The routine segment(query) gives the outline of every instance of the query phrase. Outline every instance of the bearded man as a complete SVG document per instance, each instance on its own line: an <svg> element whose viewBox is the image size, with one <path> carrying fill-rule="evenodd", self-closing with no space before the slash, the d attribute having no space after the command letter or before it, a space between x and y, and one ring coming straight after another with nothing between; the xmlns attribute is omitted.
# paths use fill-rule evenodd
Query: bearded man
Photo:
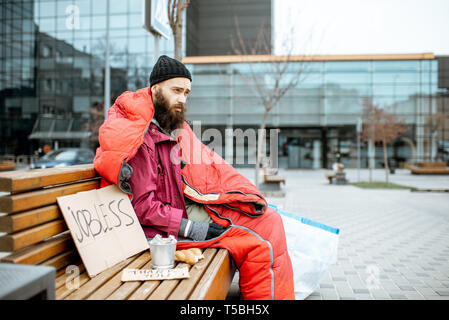
<svg viewBox="0 0 449 320"><path fill-rule="evenodd" d="M162 55L155 65L150 76L150 87L132 92L128 91L119 96L109 111L107 118L99 131L99 146L94 162L94 167L102 177L101 187L114 183L129 195L136 214L147 238L152 238L157 234L164 236L172 235L178 238L177 249L193 247L205 248L214 247L227 249L240 271L239 284L243 299L294 299L293 274L291 263L287 250L284 228L279 214L267 205L266 201L254 185L220 157L198 140L185 120L186 100L191 90L191 74L182 62ZM194 161L196 153L200 153L200 161Z"/></svg>

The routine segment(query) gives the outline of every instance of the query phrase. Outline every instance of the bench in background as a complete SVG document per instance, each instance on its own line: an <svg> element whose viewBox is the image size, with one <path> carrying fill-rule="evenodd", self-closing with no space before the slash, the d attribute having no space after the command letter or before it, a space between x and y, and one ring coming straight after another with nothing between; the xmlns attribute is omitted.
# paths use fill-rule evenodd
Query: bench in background
<svg viewBox="0 0 449 320"><path fill-rule="evenodd" d="M88 276L56 201L57 197L100 188L99 187L100 178L94 169L92 164L67 167L4 172L0 173L0 192L6 192L0 199L0 232L7 233L0 237L0 251L11 253L0 260L3 263L51 266L56 269L55 290L57 299L207 299L226 299L236 268L227 250L207 248L203 253L205 258L193 266L178 262L175 267L189 266L190 278L180 280L121 282L121 271L125 268L151 268L151 256L149 250L139 253L91 278Z"/></svg>
<svg viewBox="0 0 449 320"><path fill-rule="evenodd" d="M422 163L418 163L414 166L410 166L409 169L410 170L412 174L449 174L449 166L448 168L445 162L420 162Z"/></svg>

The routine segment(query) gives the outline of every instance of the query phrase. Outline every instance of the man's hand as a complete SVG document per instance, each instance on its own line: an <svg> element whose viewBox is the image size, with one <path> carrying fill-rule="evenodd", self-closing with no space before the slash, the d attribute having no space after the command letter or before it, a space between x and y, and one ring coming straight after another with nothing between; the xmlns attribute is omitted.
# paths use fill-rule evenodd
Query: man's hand
<svg viewBox="0 0 449 320"><path fill-rule="evenodd" d="M209 226L208 231L206 236L206 240L217 237L223 233L225 229L224 228L224 227L215 223L210 223Z"/></svg>
<svg viewBox="0 0 449 320"><path fill-rule="evenodd" d="M192 239L198 241L202 241L214 238L219 236L225 230L222 226L215 223L201 222L189 220L182 218L179 231L179 236Z"/></svg>

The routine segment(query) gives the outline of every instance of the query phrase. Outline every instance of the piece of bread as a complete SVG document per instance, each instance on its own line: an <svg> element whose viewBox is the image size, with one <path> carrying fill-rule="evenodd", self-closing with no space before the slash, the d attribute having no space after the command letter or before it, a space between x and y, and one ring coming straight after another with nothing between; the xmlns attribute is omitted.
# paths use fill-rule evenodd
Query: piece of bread
<svg viewBox="0 0 449 320"><path fill-rule="evenodd" d="M187 264L193 265L195 264L204 257L200 249L198 248L191 248L189 249L181 250L177 250L175 253L175 261L179 261L189 263Z"/></svg>

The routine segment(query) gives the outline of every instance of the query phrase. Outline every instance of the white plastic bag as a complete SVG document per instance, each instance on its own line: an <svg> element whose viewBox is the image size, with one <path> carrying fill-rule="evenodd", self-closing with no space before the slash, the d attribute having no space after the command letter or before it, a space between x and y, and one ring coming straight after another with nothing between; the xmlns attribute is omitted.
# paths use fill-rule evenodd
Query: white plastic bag
<svg viewBox="0 0 449 320"><path fill-rule="evenodd" d="M292 262L294 277L294 282L295 298L298 300L303 300L315 290L332 265L337 262L337 257L339 234L339 229L331 227L325 225L282 210L276 206L270 204L270 206L280 214L283 220L284 228L286 233L287 247Z"/></svg>

